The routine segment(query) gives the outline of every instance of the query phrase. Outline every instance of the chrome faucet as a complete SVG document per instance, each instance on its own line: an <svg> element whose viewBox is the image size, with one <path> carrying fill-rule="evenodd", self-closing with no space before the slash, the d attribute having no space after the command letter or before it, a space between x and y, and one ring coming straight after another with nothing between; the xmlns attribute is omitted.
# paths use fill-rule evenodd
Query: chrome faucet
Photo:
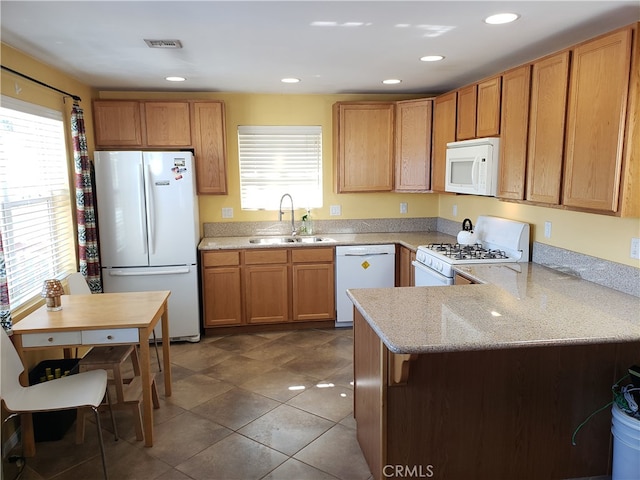
<svg viewBox="0 0 640 480"><path fill-rule="evenodd" d="M289 197L289 198L291 202L291 223L292 235L295 236L296 234L295 222L294 215L294 211L293 200L290 194L286 193L284 194L283 194L280 200L279 212L278 221L282 221L283 212L282 208L282 204L285 197Z"/></svg>

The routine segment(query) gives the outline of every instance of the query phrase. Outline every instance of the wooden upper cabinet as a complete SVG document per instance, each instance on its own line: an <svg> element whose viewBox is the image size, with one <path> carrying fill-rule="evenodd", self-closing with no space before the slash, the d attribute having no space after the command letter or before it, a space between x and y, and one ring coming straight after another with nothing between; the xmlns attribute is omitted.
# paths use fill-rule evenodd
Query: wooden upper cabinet
<svg viewBox="0 0 640 480"><path fill-rule="evenodd" d="M452 142L456 140L456 123L457 101L457 92L454 91L437 97L434 101L433 124L433 136L431 189L435 192L445 192L446 165L446 149L447 143Z"/></svg>
<svg viewBox="0 0 640 480"><path fill-rule="evenodd" d="M478 84L477 93L476 137L488 137L500 135L501 103L502 76L498 76L486 80Z"/></svg>
<svg viewBox="0 0 640 480"><path fill-rule="evenodd" d="M531 106L530 104L526 199L530 201L551 204L559 204L563 156L566 106L569 66L569 52L565 51L558 54L552 55L534 63L532 69Z"/></svg>
<svg viewBox="0 0 640 480"><path fill-rule="evenodd" d="M429 99L400 101L396 103L395 148L395 191L420 192L429 190L430 184L432 105L433 101Z"/></svg>
<svg viewBox="0 0 640 480"><path fill-rule="evenodd" d="M339 102L334 105L334 143L336 167L336 189L338 193L371 192L391 191L394 187L393 178L394 136L394 109L396 105L392 102L359 103Z"/></svg>
<svg viewBox="0 0 640 480"><path fill-rule="evenodd" d="M527 154L527 144L531 74L531 65L526 65L507 72L502 75L501 138L497 197L523 201L525 192L525 177Z"/></svg>
<svg viewBox="0 0 640 480"><path fill-rule="evenodd" d="M456 139L461 140L471 139L476 137L477 105L477 97L478 87L476 84L458 90L457 105L457 114Z"/></svg>
<svg viewBox="0 0 640 480"><path fill-rule="evenodd" d="M573 51L573 56L567 122L563 194L562 203L568 206L610 212L618 211L622 163L622 158L630 74L632 31L630 27L579 45Z"/></svg>
<svg viewBox="0 0 640 480"><path fill-rule="evenodd" d="M189 108L189 102L148 102L143 102L145 115L144 115L146 126L145 130L147 139L146 144L151 147L160 147L191 146L191 132Z"/></svg>
<svg viewBox="0 0 640 480"><path fill-rule="evenodd" d="M208 101L206 102L193 102L192 107L192 127L193 145L196 153L195 157L197 188L199 194L227 194L227 179L226 170L227 164L225 130L225 110L223 102Z"/></svg>
<svg viewBox="0 0 640 480"><path fill-rule="evenodd" d="M501 80L501 75L458 90L456 140L464 140L482 137L495 136L500 134Z"/></svg>
<svg viewBox="0 0 640 480"><path fill-rule="evenodd" d="M140 147L143 145L141 121L140 104L138 101L103 101L97 100L93 102L93 112L95 135L95 141L97 146L130 147Z"/></svg>

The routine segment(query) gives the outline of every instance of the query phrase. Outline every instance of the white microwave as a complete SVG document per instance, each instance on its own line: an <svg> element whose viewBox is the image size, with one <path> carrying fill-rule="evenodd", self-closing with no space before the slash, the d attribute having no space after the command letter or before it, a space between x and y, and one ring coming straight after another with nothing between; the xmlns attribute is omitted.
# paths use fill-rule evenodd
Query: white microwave
<svg viewBox="0 0 640 480"><path fill-rule="evenodd" d="M446 170L445 191L450 192L488 196L495 196L497 192L499 148L499 137L490 137L447 143L446 158Z"/></svg>

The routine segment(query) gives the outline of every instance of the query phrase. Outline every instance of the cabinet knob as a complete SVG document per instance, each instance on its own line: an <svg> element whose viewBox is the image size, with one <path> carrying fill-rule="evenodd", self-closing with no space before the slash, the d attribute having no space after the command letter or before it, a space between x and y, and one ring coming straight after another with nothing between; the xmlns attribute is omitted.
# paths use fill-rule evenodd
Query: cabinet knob
<svg viewBox="0 0 640 480"><path fill-rule="evenodd" d="M107 338L109 340L113 340L113 336L112 335L108 335Z"/></svg>
<svg viewBox="0 0 640 480"><path fill-rule="evenodd" d="M50 343L52 343L54 339L52 338L54 337L50 337L46 340Z"/></svg>

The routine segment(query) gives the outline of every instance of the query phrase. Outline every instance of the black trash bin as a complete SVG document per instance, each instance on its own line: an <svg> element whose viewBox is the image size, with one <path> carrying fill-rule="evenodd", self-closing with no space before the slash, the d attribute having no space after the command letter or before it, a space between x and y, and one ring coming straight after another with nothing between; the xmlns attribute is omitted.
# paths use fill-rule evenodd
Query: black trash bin
<svg viewBox="0 0 640 480"><path fill-rule="evenodd" d="M50 412L38 412L33 414L34 437L36 442L54 441L62 439L76 419L77 409L66 410ZM53 376L57 368L63 376L66 371L69 375L78 373L79 359L55 359L53 360L46 360L41 362L29 372L29 385L35 385L47 379L46 370L50 368Z"/></svg>

